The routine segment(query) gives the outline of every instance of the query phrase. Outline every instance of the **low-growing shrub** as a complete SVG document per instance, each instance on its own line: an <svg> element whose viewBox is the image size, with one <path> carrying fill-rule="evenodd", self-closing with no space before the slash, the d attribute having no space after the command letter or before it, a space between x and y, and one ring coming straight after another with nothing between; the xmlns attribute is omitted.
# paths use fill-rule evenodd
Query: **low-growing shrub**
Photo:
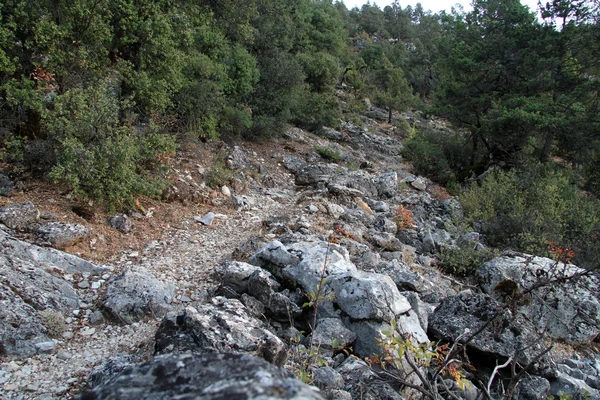
<svg viewBox="0 0 600 400"><path fill-rule="evenodd" d="M340 153L328 147L324 146L315 145L314 149L318 153L325 159L333 162L337 162L341 160L341 156Z"/></svg>
<svg viewBox="0 0 600 400"><path fill-rule="evenodd" d="M574 262L584 266L595 259L600 252L600 242L592 240L600 231L600 203L597 199L585 195L574 185L570 172L551 165L534 165L515 171L491 173L479 184L474 183L463 191L460 197L467 221L480 226L480 231L485 235L487 244L497 247L511 248L539 255L548 255L548 243L553 242L574 249L577 255Z"/></svg>
<svg viewBox="0 0 600 400"><path fill-rule="evenodd" d="M468 276L473 275L478 268L484 263L500 255L499 251L487 248L480 249L470 243L455 247L442 247L440 254L440 267L444 272L459 276Z"/></svg>

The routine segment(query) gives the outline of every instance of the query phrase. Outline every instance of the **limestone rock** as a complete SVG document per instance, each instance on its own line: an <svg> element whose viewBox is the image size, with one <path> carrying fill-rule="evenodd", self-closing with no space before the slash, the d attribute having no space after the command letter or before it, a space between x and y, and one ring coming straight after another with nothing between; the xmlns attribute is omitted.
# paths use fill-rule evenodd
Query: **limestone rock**
<svg viewBox="0 0 600 400"><path fill-rule="evenodd" d="M544 331L552 338L564 340L572 344L587 344L600 334L600 299L598 295L599 280L593 275L567 279L559 284L550 284L536 289L530 299L529 303L518 309L536 324L539 329ZM563 266L557 266L554 260L540 257L500 257L486 263L478 269L477 274L481 286L484 292L498 296L502 294L496 288L501 282L511 281L517 284L520 292L524 292L540 282L561 277L572 277L586 271L573 265Z"/></svg>
<svg viewBox="0 0 600 400"><path fill-rule="evenodd" d="M509 310L504 310L501 315L497 317L480 333L469 342L466 346L482 353L492 361L498 358L508 358L512 356L518 351L517 361L526 365L545 349L543 344L531 323L518 315L513 315ZM466 332L468 337L483 327L488 321L494 317L497 311L502 309L499 303L491 297L484 294L473 294L467 291L455 296L444 299L429 318L429 333L438 339L453 341Z"/></svg>
<svg viewBox="0 0 600 400"><path fill-rule="evenodd" d="M174 295L175 289L173 285L162 282L158 280L145 269L140 268L134 271L130 269L113 278L108 282L107 287L102 303L102 308L118 321L129 324L140 320L146 317L160 317L165 315L172 308L170 304Z"/></svg>
<svg viewBox="0 0 600 400"><path fill-rule="evenodd" d="M377 190L380 197L387 198L394 197L397 191L398 187L398 176L396 172L389 172L377 176L374 180L377 186Z"/></svg>
<svg viewBox="0 0 600 400"><path fill-rule="evenodd" d="M27 231L31 229L33 223L37 222L40 214L32 202L27 202L22 204L13 204L8 206L0 207L0 222L9 228L18 231Z"/></svg>
<svg viewBox="0 0 600 400"><path fill-rule="evenodd" d="M220 399L277 399L316 400L322 398L314 389L294 378L292 373L279 368L259 358L248 355L232 354L182 354L157 356L148 362L130 367L119 373L106 382L76 397L80 400L94 400L98 399L113 400L136 400L140 399L155 400L179 398L215 400Z"/></svg>
<svg viewBox="0 0 600 400"><path fill-rule="evenodd" d="M0 254L6 255L10 258L14 258L36 264L42 268L48 270L56 269L70 273L89 274L101 274L109 270L105 267L96 265L79 257L51 248L46 248L35 245L19 240L0 230Z"/></svg>
<svg viewBox="0 0 600 400"><path fill-rule="evenodd" d="M328 350L334 350L332 345L335 340L340 347L346 347L351 346L357 336L354 332L346 328L340 319L334 318L322 318L317 322L317 326L311 335L310 340L320 348Z"/></svg>
<svg viewBox="0 0 600 400"><path fill-rule="evenodd" d="M124 214L118 214L113 216L108 217L107 221L108 225L112 227L125 234L129 233L133 229L133 225L130 219Z"/></svg>
<svg viewBox="0 0 600 400"><path fill-rule="evenodd" d="M238 211L246 211L250 210L254 207L255 203L255 200L251 197L244 195L237 195L233 194L232 197L233 202L235 210Z"/></svg>
<svg viewBox="0 0 600 400"><path fill-rule="evenodd" d="M261 268L253 265L238 261L227 261L220 264L215 268L215 272L219 280L222 284L230 287L238 293L242 294L248 292L248 280L256 270L260 272Z"/></svg>
<svg viewBox="0 0 600 400"><path fill-rule="evenodd" d="M0 283L0 355L5 356L27 356L36 354L37 350L35 346L37 343L46 342L50 340L47 335L47 331L42 322L39 315L33 307L25 303L21 297L4 284Z"/></svg>
<svg viewBox="0 0 600 400"><path fill-rule="evenodd" d="M176 314L171 313L164 319L156 335L156 343L155 347L157 354L190 352L205 353L239 353L258 354L268 361L278 365L283 365L287 355L284 343L272 333L266 329L264 323L249 315L244 306L239 300L215 297L211 301L196 308L188 307L180 313Z"/></svg>
<svg viewBox="0 0 600 400"><path fill-rule="evenodd" d="M40 245L44 245L46 244L61 250L74 245L84 240L88 234L88 229L84 226L77 224L67 224L59 222L49 222L40 225L35 232L36 243Z"/></svg>
<svg viewBox="0 0 600 400"><path fill-rule="evenodd" d="M296 173L306 167L306 165L307 165L305 161L297 157L293 156L284 156L283 159L283 163L286 168L294 173Z"/></svg>
<svg viewBox="0 0 600 400"><path fill-rule="evenodd" d="M352 319L357 320L389 321L398 315L406 312L411 309L410 304L406 298L400 294L394 282L387 276L374 273L360 272L352 275L338 278L332 278L331 285L335 290L335 301L344 312Z"/></svg>

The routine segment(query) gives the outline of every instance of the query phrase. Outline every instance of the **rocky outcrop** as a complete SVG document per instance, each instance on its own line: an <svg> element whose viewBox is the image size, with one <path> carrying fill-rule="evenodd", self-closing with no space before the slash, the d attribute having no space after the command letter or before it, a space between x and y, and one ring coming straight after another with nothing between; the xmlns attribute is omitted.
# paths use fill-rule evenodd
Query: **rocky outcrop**
<svg viewBox="0 0 600 400"><path fill-rule="evenodd" d="M15 204L3 207L0 207L0 223L3 224L10 229L17 231L24 231L31 230L34 223L38 221L40 214L36 207L30 202L20 204Z"/></svg>
<svg viewBox="0 0 600 400"><path fill-rule="evenodd" d="M526 298L526 304L519 306L519 311L536 324L536 328L552 338L563 340L572 344L587 344L600 334L600 302L597 289L600 285L598 278L584 270L573 265L566 265L547 258L529 256L500 257L486 263L476 272L483 292L493 295L502 300L521 294ZM516 293L506 293L507 289Z"/></svg>
<svg viewBox="0 0 600 400"><path fill-rule="evenodd" d="M39 245L48 245L61 250L74 245L84 240L88 234L88 229L82 225L76 224L67 224L59 222L49 222L40 225L35 232L36 242Z"/></svg>
<svg viewBox="0 0 600 400"><path fill-rule="evenodd" d="M71 282L64 279L64 275L75 273L88 275L106 272L106 268L95 265L75 256L54 249L44 248L24 242L0 231L0 351L4 355L13 355L22 356L34 354L41 351L46 351L44 346L40 347L40 343L52 343L49 338L48 322L42 318L40 312L51 313L57 319L62 319L81 306L82 302Z"/></svg>
<svg viewBox="0 0 600 400"><path fill-rule="evenodd" d="M214 297L209 304L202 305L197 308L187 307L183 312L169 314L163 321L156 335L156 344L155 349L157 354L193 352L200 353L237 353L256 354L260 355L266 360L280 366L286 361L286 351L283 342L266 328L265 324L248 314L243 304L237 300L220 297Z"/></svg>
<svg viewBox="0 0 600 400"><path fill-rule="evenodd" d="M101 306L109 315L119 322L129 324L147 317L155 318L163 316L168 312L172 310L171 303L174 296L175 289L173 285L167 284L158 280L142 267L135 270L129 269L114 277L108 282L107 287Z"/></svg>
<svg viewBox="0 0 600 400"><path fill-rule="evenodd" d="M469 291L465 291L456 296L445 298L429 318L429 331L434 338L450 341L462 340L467 343L467 347L486 357L493 359L507 359L514 356L518 362L527 365L535 360L545 349L542 337L536 333L535 327L527 319L504 308L490 296L483 294L475 294Z"/></svg>
<svg viewBox="0 0 600 400"><path fill-rule="evenodd" d="M104 399L135 400L139 399L158 400L172 398L221 399L316 399L323 399L315 389L297 380L292 374L256 357L239 354L171 354L154 357L151 361L128 368L112 377L107 381L80 395L75 399L84 400Z"/></svg>

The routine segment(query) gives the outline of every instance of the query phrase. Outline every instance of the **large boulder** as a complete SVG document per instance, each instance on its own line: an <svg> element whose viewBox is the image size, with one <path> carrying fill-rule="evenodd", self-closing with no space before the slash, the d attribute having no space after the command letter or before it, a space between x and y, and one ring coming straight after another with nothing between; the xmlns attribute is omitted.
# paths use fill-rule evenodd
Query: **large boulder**
<svg viewBox="0 0 600 400"><path fill-rule="evenodd" d="M494 259L481 266L476 273L482 290L499 298L505 297L508 283L514 285L514 290L527 295L527 303L518 308L528 319L535 322L538 329L553 338L563 340L572 344L587 344L600 334L600 302L598 291L600 281L595 275L583 275L586 271L573 265L557 264L553 259L530 256L507 256Z"/></svg>
<svg viewBox="0 0 600 400"><path fill-rule="evenodd" d="M542 338L538 335L532 323L518 314L515 315L490 296L483 294L475 294L465 291L456 296L445 298L429 318L429 334L436 338L453 342L460 337L464 341L476 334L467 344L468 348L477 352L492 361L498 359L507 359L516 355L516 360L526 366L537 357L545 349Z"/></svg>
<svg viewBox="0 0 600 400"><path fill-rule="evenodd" d="M193 352L200 353L243 353L260 355L268 361L278 365L283 365L287 356L285 346L281 340L267 329L264 323L248 314L247 310L241 302L235 299L229 299L222 297L214 297L209 303L202 305L197 308L189 307L179 313L171 313L164 318L156 335L156 342L155 349L157 354Z"/></svg>
<svg viewBox="0 0 600 400"><path fill-rule="evenodd" d="M291 373L250 355L232 354L181 354L156 356L151 361L128 368L114 376L106 382L76 397L80 400L110 399L131 400L144 399L151 400L174 399L204 399L208 400L227 399L259 399L263 400L274 399L323 399L315 389L295 379Z"/></svg>
<svg viewBox="0 0 600 400"><path fill-rule="evenodd" d="M118 321L129 324L141 320L146 317L162 317L173 308L170 304L174 296L175 290L173 285L159 281L146 270L141 267L136 270L129 269L114 277L108 282L106 291L101 305L103 309Z"/></svg>
<svg viewBox="0 0 600 400"><path fill-rule="evenodd" d="M357 272L351 275L332 279L331 285L334 289L335 295L334 300L338 305L351 319L356 320L390 321L398 315L406 312L411 309L410 304L406 298L400 294L395 284L388 276L374 273L361 272Z"/></svg>
<svg viewBox="0 0 600 400"><path fill-rule="evenodd" d="M335 276L355 274L358 270L350 260L349 252L343 247L332 243L320 242L299 242L288 246L287 251L301 260L297 263L285 266L282 272L283 277L289 280L300 287L306 293L316 290L320 282L323 270L325 269L324 276L330 279Z"/></svg>

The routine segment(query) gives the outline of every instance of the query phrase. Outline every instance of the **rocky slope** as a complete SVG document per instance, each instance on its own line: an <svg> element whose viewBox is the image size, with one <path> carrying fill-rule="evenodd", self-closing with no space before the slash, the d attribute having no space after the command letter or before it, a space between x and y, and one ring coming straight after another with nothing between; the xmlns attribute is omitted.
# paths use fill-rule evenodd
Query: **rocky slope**
<svg viewBox="0 0 600 400"><path fill-rule="evenodd" d="M435 266L440 249L468 243L479 250L486 246L478 233L459 230L460 204L426 178L412 175L399 154L402 145L396 129L365 118L363 128L344 123L341 131L326 129L315 135L293 128L284 138L259 149L254 143L229 148L225 161L233 176L233 187L212 193L202 184L207 174L180 173L171 195L209 202L163 235L140 250L127 251L115 262L100 266L56 249L71 249L87 237L86 226L45 221L34 203L0 207L0 355L0 383L3 399L66 398L75 395L82 399L129 398L320 398L343 399L459 398L468 399L497 397L504 387L520 399L546 398L566 393L578 398L600 398L600 359L589 345L600 334L600 305L597 279L574 266L557 265L551 260L520 254L506 254L485 264L468 283L441 273ZM150 215L132 215L118 216L110 220L126 239L131 218L149 219ZM446 129L439 123L423 122L413 115L403 116L426 129ZM546 350L550 339L560 341L562 350ZM401 345L409 356L388 358ZM299 382L289 370L305 378L312 386ZM33 239L37 244L25 243L16 236ZM399 339L382 346L392 335ZM500 363L513 368L497 369ZM584 346L578 353L571 346Z"/></svg>

